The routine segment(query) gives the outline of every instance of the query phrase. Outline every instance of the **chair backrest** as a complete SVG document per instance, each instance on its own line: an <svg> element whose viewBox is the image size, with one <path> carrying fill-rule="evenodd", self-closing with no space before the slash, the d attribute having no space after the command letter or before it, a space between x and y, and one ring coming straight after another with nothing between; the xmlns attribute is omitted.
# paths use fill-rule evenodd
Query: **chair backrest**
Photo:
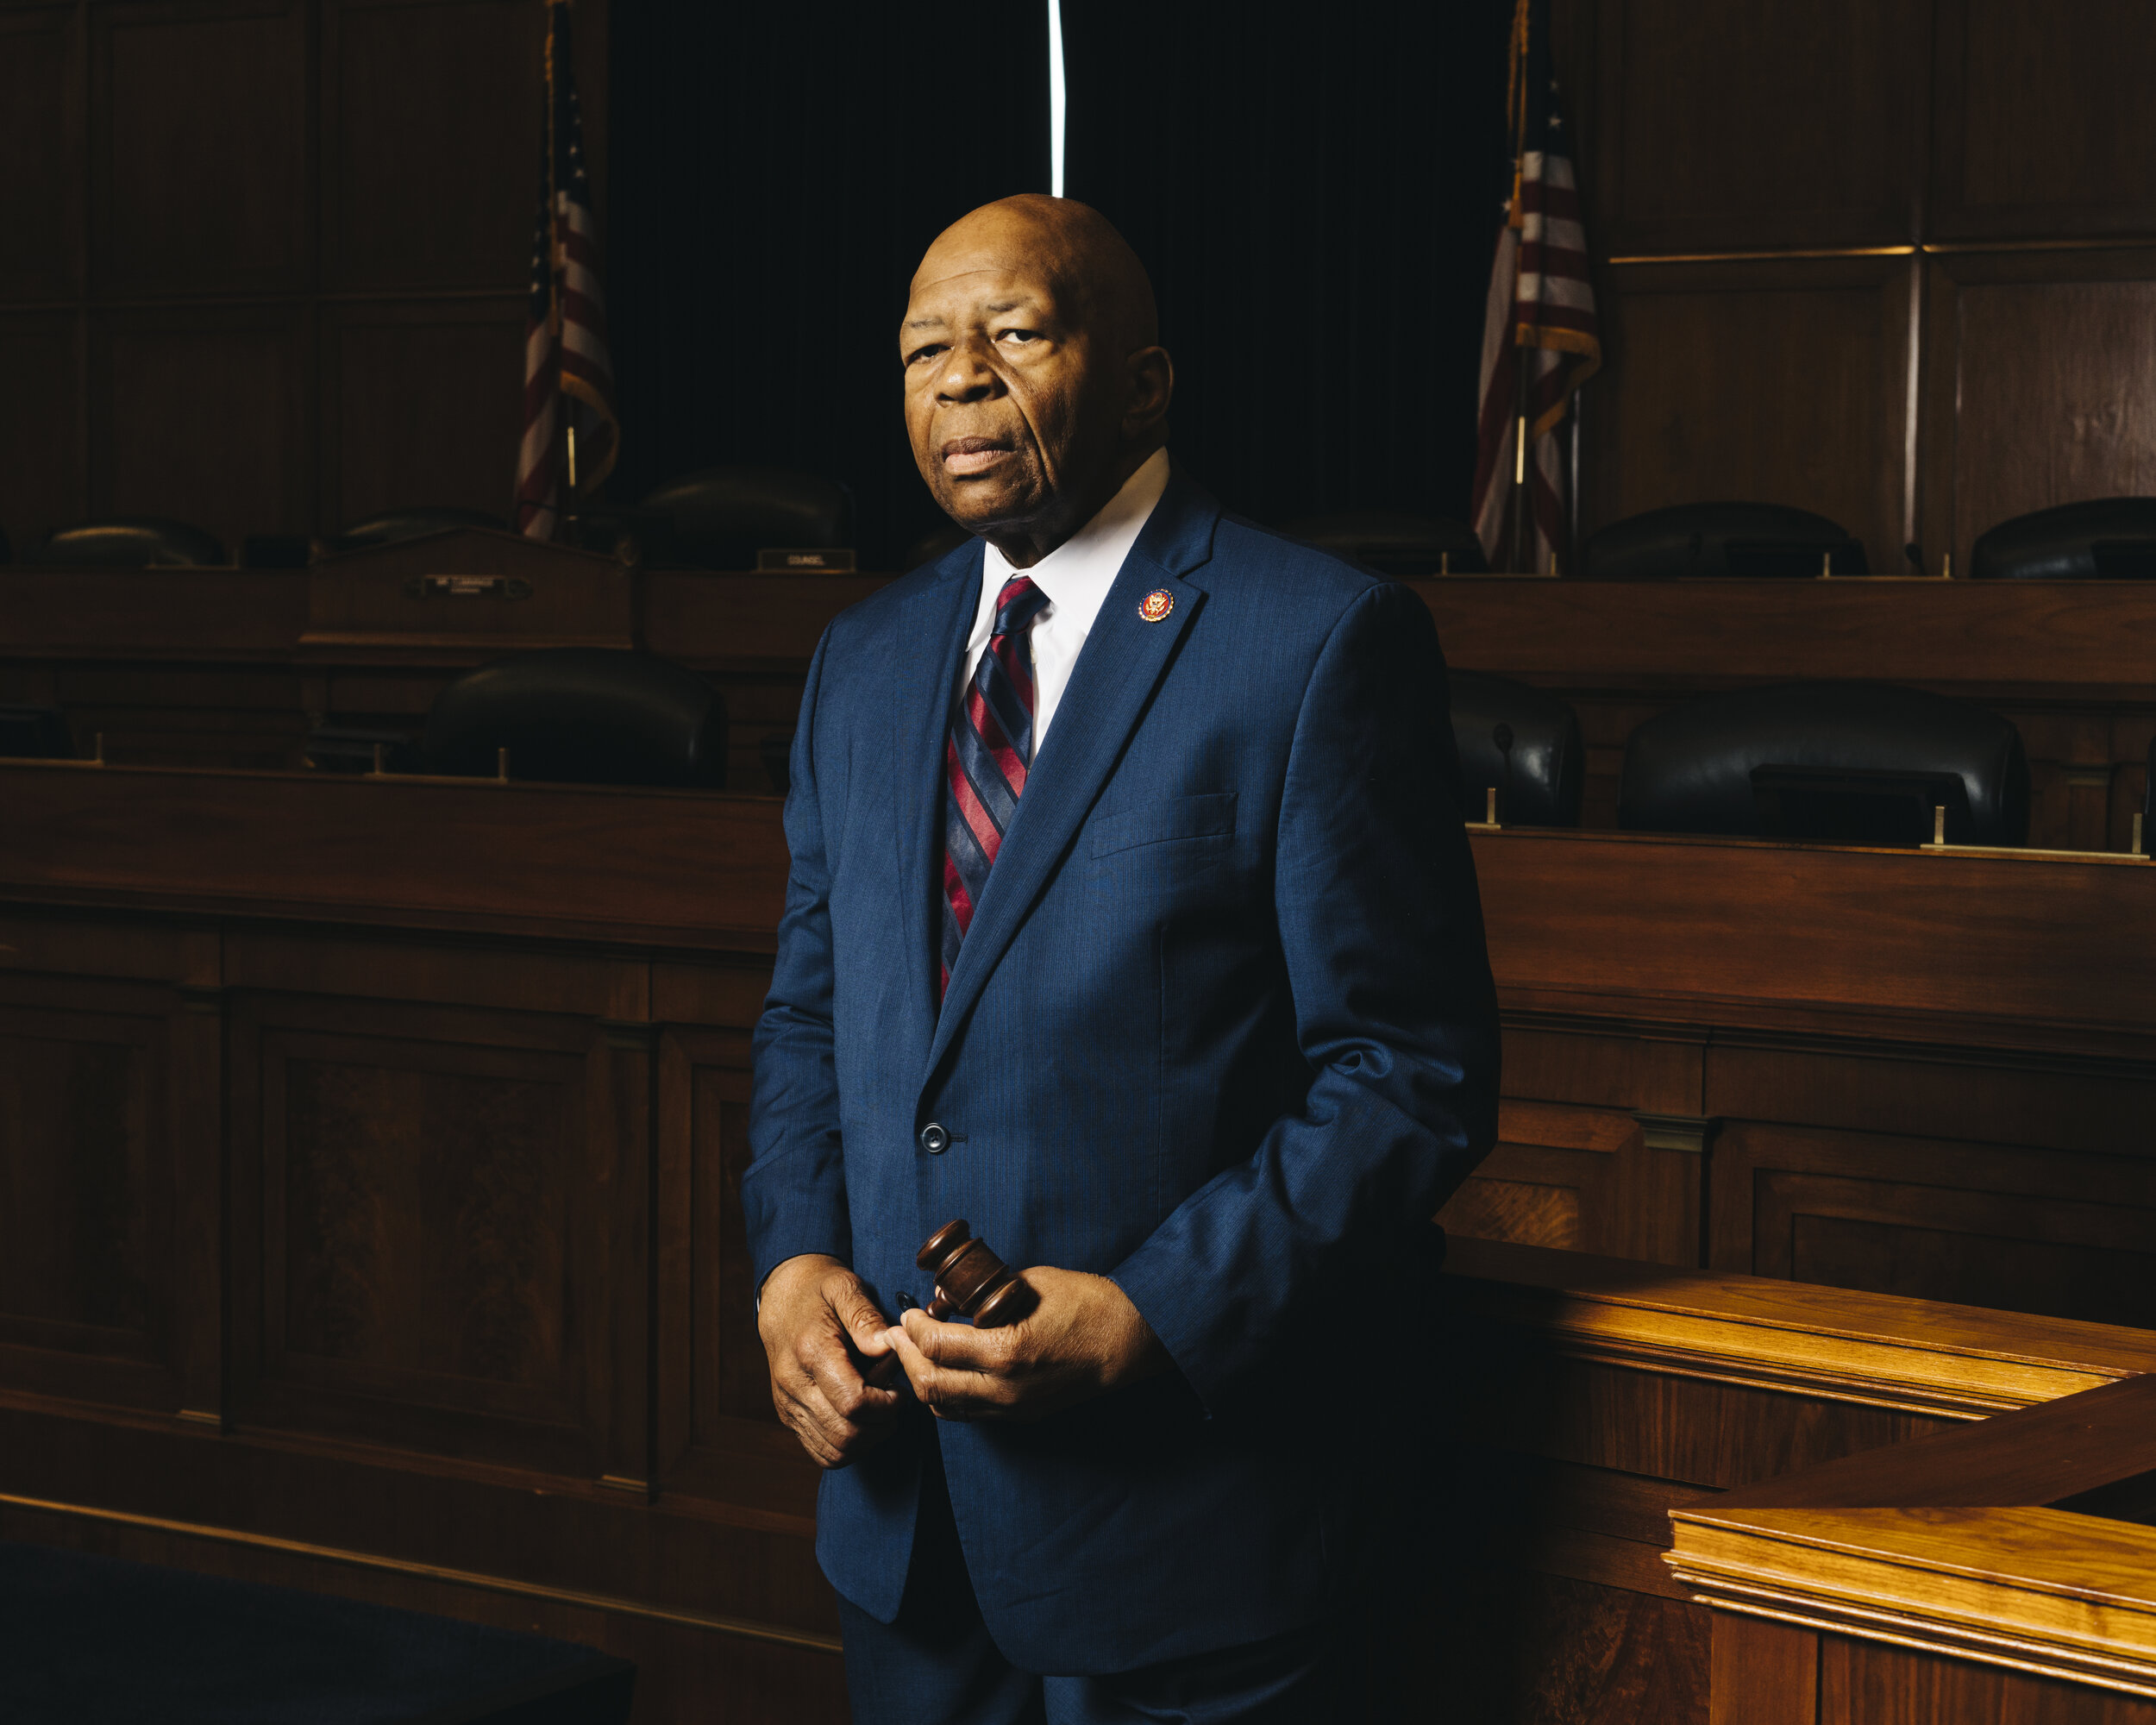
<svg viewBox="0 0 2156 1725"><path fill-rule="evenodd" d="M1514 679L1487 673L1453 671L1449 674L1452 725L1468 796L1466 819L1480 822L1487 812L1489 790L1496 788L1498 819L1502 824L1572 827L1579 824L1584 758L1580 725L1572 706L1560 698Z"/></svg>
<svg viewBox="0 0 2156 1725"><path fill-rule="evenodd" d="M854 503L850 489L837 480L791 469L724 465L680 477L656 487L643 499L636 512L663 518L669 528L649 549L659 559L699 568L752 569L760 549L850 548L854 541Z"/></svg>
<svg viewBox="0 0 2156 1725"><path fill-rule="evenodd" d="M349 525L329 542L330 549L342 551L386 545L460 529L471 528L505 530L503 518L486 511L454 506L421 506L388 511Z"/></svg>
<svg viewBox="0 0 2156 1725"><path fill-rule="evenodd" d="M566 649L522 655L493 662L461 675L439 693L429 714L420 750L425 769L435 774L494 776L499 750L507 749L511 778L595 784L720 787L725 779L727 730L724 700L713 687L680 666L644 654L600 649Z"/></svg>
<svg viewBox="0 0 2156 1725"><path fill-rule="evenodd" d="M2021 844L2027 834L2030 784L2021 737L2011 721L1974 704L1899 686L1866 682L1820 682L1749 688L1701 697L1645 721L1633 732L1625 750L1620 801L1620 825L1643 831L1764 835L1777 828L1789 836L1880 843L1921 843L1931 837L1930 808L1941 802L1949 809L1946 839L1956 844Z"/></svg>
<svg viewBox="0 0 2156 1725"><path fill-rule="evenodd" d="M1814 578L1821 573L1823 558L1837 575L1868 573L1865 548L1847 530L1823 516L1776 504L1707 501L1648 511L1608 525L1589 537L1582 558L1582 574L1589 579L1639 580L1683 578Z"/></svg>
<svg viewBox="0 0 2156 1725"><path fill-rule="evenodd" d="M1279 530L1286 536L1387 575L1417 577L1436 576L1443 567L1454 574L1486 573L1488 566L1480 540L1470 526L1448 518L1389 511L1345 511L1300 518L1282 524Z"/></svg>
<svg viewBox="0 0 2156 1725"><path fill-rule="evenodd" d="M207 532L185 524L158 518L127 517L88 523L57 530L25 548L22 561L27 564L76 567L137 568L154 566L201 567L223 565L228 558L222 543Z"/></svg>
<svg viewBox="0 0 2156 1725"><path fill-rule="evenodd" d="M40 706L9 704L0 706L0 756L14 758L71 759L74 752L70 730L63 712L58 708Z"/></svg>
<svg viewBox="0 0 2156 1725"><path fill-rule="evenodd" d="M1968 572L1972 578L2033 580L2156 579L2156 498L2125 498L2090 500L2032 512L1995 525L1974 541Z"/></svg>

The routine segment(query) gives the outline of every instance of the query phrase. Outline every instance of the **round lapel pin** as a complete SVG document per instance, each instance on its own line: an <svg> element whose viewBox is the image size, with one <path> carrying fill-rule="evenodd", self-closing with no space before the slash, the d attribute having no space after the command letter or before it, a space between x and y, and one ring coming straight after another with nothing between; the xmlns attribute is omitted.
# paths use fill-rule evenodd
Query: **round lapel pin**
<svg viewBox="0 0 2156 1725"><path fill-rule="evenodd" d="M1156 589L1145 596L1138 608L1138 613L1142 619L1149 623L1157 623L1169 618L1175 605L1175 596L1167 589Z"/></svg>

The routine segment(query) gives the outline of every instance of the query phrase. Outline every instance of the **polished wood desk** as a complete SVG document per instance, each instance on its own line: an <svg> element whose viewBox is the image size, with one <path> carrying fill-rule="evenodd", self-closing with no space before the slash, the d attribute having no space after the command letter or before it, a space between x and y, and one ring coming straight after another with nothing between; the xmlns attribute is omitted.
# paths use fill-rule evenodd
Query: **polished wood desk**
<svg viewBox="0 0 2156 1725"><path fill-rule="evenodd" d="M705 1717L721 1690L743 1718L841 1718L833 1608L811 1554L813 1473L770 1415L737 1212L749 1058L787 864L773 797L16 762L0 767L0 1534L75 1542L575 1635L637 1660L651 1719ZM2132 938L2102 938L2152 885L2140 868L1505 831L1475 837L1508 1019L1507 1141L1460 1207L1580 1245L1640 1238L1695 1264L1702 1216L1783 1275L1886 1265L1897 1285L1984 1259L2007 1264L1984 1295L2070 1286L2014 1273L2015 1252L2064 1254L2106 1298L2102 1253L2147 1254L2140 1139L2107 1137L2147 1093L2147 1018ZM1520 1333L1551 1338L1544 1389L1493 1379L1465 1433L1539 1556L1507 1558L1488 1596L1532 1623L1588 1625L1601 1653L1683 1669L1705 1635L1661 1565L1664 1510L1695 1496L2147 1369L2147 1340L2055 1318L1979 1312L1462 1239L1454 1246L1472 1325L1507 1327L1477 1371L1526 1359ZM1503 1691L1542 1655L1448 1676ZM1575 954L1545 911L1555 901L1605 956ZM2040 965L2050 954L2090 982L2090 1005ZM1908 957L1950 945L1935 974Z"/></svg>
<svg viewBox="0 0 2156 1725"><path fill-rule="evenodd" d="M1455 1242L1450 1298L1460 1408L1444 1456L1463 1486L1450 1578L1432 1586L1411 1615L1436 1626L1397 1716L1613 1725L1968 1725L1968 1721L2142 1725L2156 1720L2156 1539L2148 1483L2156 1454L2156 1334L1474 1242Z"/></svg>
<svg viewBox="0 0 2156 1725"><path fill-rule="evenodd" d="M737 1210L750 1057L787 867L775 798L30 763L0 768L0 1480L8 1529L529 1627L618 1648L640 1665L641 1718L843 1718L834 1607L812 1559L814 1473L770 1415Z"/></svg>
<svg viewBox="0 0 2156 1725"><path fill-rule="evenodd" d="M108 760L147 765L297 770L310 728L325 723L418 729L439 690L457 674L507 652L567 643L644 647L707 675L724 693L730 715L729 783L751 792L772 788L760 753L765 738L791 734L807 663L823 629L839 612L888 582L889 576L621 571L619 599L593 592L583 607L555 606L550 615L481 593L412 601L413 626L385 629L379 605L358 619L337 602L335 568L308 571L209 569L104 570L0 568L0 699L59 706L67 713L82 756L101 734ZM411 547L393 547L366 561L430 566L492 571L499 557L423 558Z"/></svg>
<svg viewBox="0 0 2156 1725"><path fill-rule="evenodd" d="M2000 583L1852 578L1823 581L1571 582L1520 577L1462 577L1407 583L1426 599L1452 664L1514 675L1564 693L1579 711L1589 750L1586 825L1614 827L1621 746L1639 721L1694 693L1743 684L1805 678L1876 678L1910 683L1993 705L2021 726L2033 766L2033 844L2125 850L2156 722L2156 674L2143 644L2156 636L2156 588L2140 583ZM102 731L110 759L165 765L298 767L310 722L416 725L448 676L517 644L514 630L475 631L405 625L370 643L309 622L341 568L370 579L385 567L505 568L498 535L466 534L462 555L429 541L348 557L311 572L0 570L0 699L49 701L68 710L83 753ZM531 644L571 637L630 641L704 672L726 693L730 718L730 781L739 789L768 789L761 745L792 731L807 658L830 618L892 579L883 575L768 575L636 571L616 609L593 599L578 637L573 614L496 607L530 619ZM477 597L415 605L429 619L461 607L467 618L490 603ZM536 547L540 558L606 560Z"/></svg>
<svg viewBox="0 0 2156 1725"><path fill-rule="evenodd" d="M2156 865L2122 859L1873 850L1750 841L1511 829L1473 837L1506 1031L1501 1143L1445 1214L1459 1232L1670 1263L2156 1327Z"/></svg>

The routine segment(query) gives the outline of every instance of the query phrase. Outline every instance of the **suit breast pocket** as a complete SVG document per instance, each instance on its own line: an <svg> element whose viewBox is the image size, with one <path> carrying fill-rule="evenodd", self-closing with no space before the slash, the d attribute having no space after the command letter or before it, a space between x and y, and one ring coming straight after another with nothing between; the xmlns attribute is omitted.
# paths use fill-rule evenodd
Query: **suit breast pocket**
<svg viewBox="0 0 2156 1725"><path fill-rule="evenodd" d="M1138 848L1192 841L1226 841L1235 835L1236 793L1225 792L1188 795L1165 799L1096 817L1090 825L1090 855L1094 860Z"/></svg>

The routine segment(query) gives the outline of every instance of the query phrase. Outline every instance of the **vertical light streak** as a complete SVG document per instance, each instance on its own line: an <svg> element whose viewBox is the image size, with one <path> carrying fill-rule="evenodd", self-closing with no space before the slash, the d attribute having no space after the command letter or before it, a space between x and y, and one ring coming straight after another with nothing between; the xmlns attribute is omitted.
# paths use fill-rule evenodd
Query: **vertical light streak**
<svg viewBox="0 0 2156 1725"><path fill-rule="evenodd" d="M1060 0L1048 0L1050 135L1052 196L1061 198L1065 195L1065 140L1066 86Z"/></svg>

